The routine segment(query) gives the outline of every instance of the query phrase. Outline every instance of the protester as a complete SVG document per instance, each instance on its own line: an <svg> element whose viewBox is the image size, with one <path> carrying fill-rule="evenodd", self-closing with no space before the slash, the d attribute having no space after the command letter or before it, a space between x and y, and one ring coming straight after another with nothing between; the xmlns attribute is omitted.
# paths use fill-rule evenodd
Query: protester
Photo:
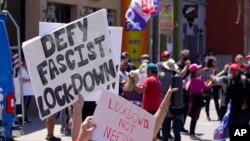
<svg viewBox="0 0 250 141"><path fill-rule="evenodd" d="M189 105L188 116L192 117L191 118L190 129L190 135L191 139L195 139L197 138L195 135L195 129L197 122L197 121L199 118L200 112L202 107L205 106L204 100L203 91L208 89L211 87L212 83L211 79L210 81L209 79L206 83L202 81L201 77L200 76L200 70L202 66L200 65L195 64L191 64L189 67L190 75L189 81L187 83L186 88L189 92L189 97L190 95L189 101Z"/></svg>
<svg viewBox="0 0 250 141"><path fill-rule="evenodd" d="M217 60L215 56L214 57L214 53L212 49L208 49L208 51L206 55L204 60L205 62L203 63L207 63L209 59L211 59L215 61L216 63L217 61Z"/></svg>
<svg viewBox="0 0 250 141"><path fill-rule="evenodd" d="M205 95L206 104L205 105L205 110L207 115L207 119L210 121L211 121L210 114L209 110L211 97L213 96L213 98L215 105L216 110L218 117L218 119L220 119L220 115L219 102L219 94L220 86L218 85L213 85L212 88L204 91ZM202 69L201 76L204 82L211 78L211 75L215 76L217 74L217 70L216 63L213 59L209 59L205 65L206 66Z"/></svg>
<svg viewBox="0 0 250 141"><path fill-rule="evenodd" d="M127 71L128 72L130 72L132 70L136 70L136 69L135 65L131 62L129 53L127 52L122 52L122 56L123 56L127 57L125 58L128 64Z"/></svg>
<svg viewBox="0 0 250 141"><path fill-rule="evenodd" d="M84 101L81 95L77 95L79 96L79 100L75 103L73 104L72 131L72 141L86 141L90 140L94 130L98 125L95 125L93 121L94 121L93 117L87 117L82 123L82 121L79 115L81 115L81 110L84 104ZM157 134L161 127L163 121L169 108L170 104L170 100L173 92L175 92L179 89L175 88L170 88L164 98L160 105L157 109L157 111L154 115L156 119L156 122L154 130L153 137L155 138Z"/></svg>
<svg viewBox="0 0 250 141"><path fill-rule="evenodd" d="M170 109L167 114L164 120L162 127L162 131L163 141L167 141L172 138L173 138L170 133L171 131L171 125L173 126L174 138L175 141L180 141L181 139L180 131L181 127L182 122L183 124L184 117L183 113L183 109ZM170 81L172 77L179 74L178 67L173 59L172 60L171 58L166 61L160 62L158 66L159 66L159 75L158 75L163 87L162 88L162 94L165 94L167 94L166 93L170 86L171 81ZM164 98L165 95L163 95ZM170 123L174 122L173 123L173 124Z"/></svg>
<svg viewBox="0 0 250 141"><path fill-rule="evenodd" d="M140 107L141 107L142 99L142 94L138 93L137 91L133 89L133 85L132 83L138 84L139 82L139 71L133 70L129 72L129 76L130 76L124 85L123 90L123 97L128 100L132 102L134 104ZM135 82L132 82L131 77L132 77L136 78L133 81Z"/></svg>
<svg viewBox="0 0 250 141"><path fill-rule="evenodd" d="M226 77L226 82L227 80L229 68L229 66L227 63L224 67L224 69L216 75L214 79L214 83L221 86L222 87L220 104L220 120L222 120L227 110L227 105L228 103L226 102L226 98L227 84L229 83L225 82L219 81L219 77L220 78Z"/></svg>
<svg viewBox="0 0 250 141"><path fill-rule="evenodd" d="M235 59L234 59L236 64L239 66L240 72L242 75L246 70L247 68L245 64L244 63L244 59L243 55L239 54L237 55L236 55Z"/></svg>
<svg viewBox="0 0 250 141"><path fill-rule="evenodd" d="M140 59L141 59L141 63L148 63L146 64L150 63L150 58L148 54L143 54Z"/></svg>
<svg viewBox="0 0 250 141"><path fill-rule="evenodd" d="M51 141L61 141L61 138L57 137L54 136L54 129L55 125L56 117L57 116L53 115L51 116L46 119L46 123L47 133L48 133L46 139L46 140Z"/></svg>
<svg viewBox="0 0 250 141"><path fill-rule="evenodd" d="M160 105L161 101L161 92L162 86L160 81L158 78L157 74L158 72L157 65L153 63L149 63L147 67L147 79L145 80L143 84L138 84L132 83L134 84L134 88L138 93L142 93L143 94L142 103L142 108L144 109L153 115L155 114ZM130 75L132 82L134 81L134 77L131 77Z"/></svg>
<svg viewBox="0 0 250 141"><path fill-rule="evenodd" d="M217 81L221 80L222 82L226 83L227 87L226 95L226 99L227 101L231 101L231 124L248 124L247 113L247 106L249 94L250 92L249 87L250 89L250 84L249 79L246 79L246 76L242 75L240 72L240 67L236 63L230 65L230 71L229 69L230 76L228 77L222 77L221 79L217 78Z"/></svg>
<svg viewBox="0 0 250 141"><path fill-rule="evenodd" d="M181 76L183 77L183 81L186 82L188 78L189 74L189 72L188 68L190 64L189 55L189 50L185 49L182 49L180 53L181 57L180 55L181 58L179 62L177 62L178 68L180 73L180 77ZM188 129L187 131L184 127L188 111L189 101L188 92L187 90L183 88L183 92L184 106L184 110L183 108L184 114L184 119L182 124L181 125L181 132L188 133Z"/></svg>
<svg viewBox="0 0 250 141"><path fill-rule="evenodd" d="M250 120L250 107L249 109L250 105L250 95L248 92L247 99L247 108L248 106L247 111L248 115L247 113L248 119L249 122ZM247 66L247 71L246 69L245 75L248 80L250 80L250 61L248 61ZM250 56L249 55L249 57L250 57Z"/></svg>
<svg viewBox="0 0 250 141"><path fill-rule="evenodd" d="M21 76L23 84L22 85L23 94L24 106L24 122L27 123L31 123L30 118L29 120L28 112L30 105L31 100L33 95L34 95L32 88L32 87L29 75L27 68L26 62L24 61L21 67Z"/></svg>
<svg viewBox="0 0 250 141"><path fill-rule="evenodd" d="M126 61L122 60L121 60L120 64L119 77L119 95L122 96L123 96L123 87L126 82L128 78L128 72L126 71L128 66L128 63Z"/></svg>
<svg viewBox="0 0 250 141"><path fill-rule="evenodd" d="M66 109L61 110L60 115L61 125L61 129L60 130L61 134L63 134L67 136L71 134L71 131L69 125L70 127L69 123L70 117L68 107L64 108Z"/></svg>

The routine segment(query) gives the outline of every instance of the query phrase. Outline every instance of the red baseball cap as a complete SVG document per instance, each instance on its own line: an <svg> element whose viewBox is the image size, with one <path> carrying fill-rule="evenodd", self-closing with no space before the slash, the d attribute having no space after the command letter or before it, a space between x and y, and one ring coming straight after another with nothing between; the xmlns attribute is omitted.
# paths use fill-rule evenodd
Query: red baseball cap
<svg viewBox="0 0 250 141"><path fill-rule="evenodd" d="M233 70L239 70L240 69L238 64L233 63L233 64L230 65L230 69Z"/></svg>
<svg viewBox="0 0 250 141"><path fill-rule="evenodd" d="M250 59L250 54L245 57L246 59Z"/></svg>
<svg viewBox="0 0 250 141"><path fill-rule="evenodd" d="M168 51L163 51L161 55L163 57L168 57L170 55Z"/></svg>

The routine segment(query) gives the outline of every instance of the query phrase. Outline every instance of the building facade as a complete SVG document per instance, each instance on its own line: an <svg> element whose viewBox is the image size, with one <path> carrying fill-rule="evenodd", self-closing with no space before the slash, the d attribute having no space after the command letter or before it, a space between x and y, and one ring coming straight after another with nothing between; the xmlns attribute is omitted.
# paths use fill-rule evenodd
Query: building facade
<svg viewBox="0 0 250 141"><path fill-rule="evenodd" d="M206 0L184 0L182 4L182 44L183 48L188 49L190 52L190 58L192 62L196 59L197 55L201 53L202 54L205 52L206 46L205 47L206 41L206 27L205 23L206 17L206 8L207 4Z"/></svg>
<svg viewBox="0 0 250 141"><path fill-rule="evenodd" d="M206 11L207 1L205 0L184 0L182 1L164 0L168 2L166 3L167 7L173 7L173 17L172 19L170 15L168 19L168 20L173 22L172 24L168 23L169 26L170 24L170 28L163 29L160 22L161 34L161 51L166 50L166 49L171 52L173 52L173 56L175 59L179 58L179 53L181 49L186 49L190 50L190 59L193 61L196 57L198 53L204 53L206 48L206 27L205 23L206 17Z"/></svg>
<svg viewBox="0 0 250 141"><path fill-rule="evenodd" d="M120 19L121 0L26 0L25 3L25 28L26 40L38 35L38 24L40 21L49 22L56 22L67 23L94 12L100 9L104 8L108 9L108 21L110 25L116 25L114 26L120 25Z"/></svg>
<svg viewBox="0 0 250 141"><path fill-rule="evenodd" d="M218 54L230 56L231 60L238 54L242 54L245 55L250 53L250 0L241 0L240 3L242 7L239 10L239 8L235 0L223 0L215 1L211 0L208 1L206 26L207 32L207 42L206 44L208 49L213 49L216 54ZM239 13L239 19L237 19L238 15Z"/></svg>

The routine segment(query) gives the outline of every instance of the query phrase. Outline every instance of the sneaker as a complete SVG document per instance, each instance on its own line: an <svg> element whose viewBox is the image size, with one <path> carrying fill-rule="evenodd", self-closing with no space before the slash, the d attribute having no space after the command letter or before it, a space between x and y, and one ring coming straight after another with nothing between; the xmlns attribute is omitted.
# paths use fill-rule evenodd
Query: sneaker
<svg viewBox="0 0 250 141"><path fill-rule="evenodd" d="M169 138L170 139L174 139L174 138L170 133Z"/></svg>
<svg viewBox="0 0 250 141"><path fill-rule="evenodd" d="M190 134L190 139L193 140L199 140L201 139L194 134L192 134L191 136Z"/></svg>
<svg viewBox="0 0 250 141"><path fill-rule="evenodd" d="M49 141L61 141L61 138L55 137L56 136L48 137L47 135L46 140Z"/></svg>
<svg viewBox="0 0 250 141"><path fill-rule="evenodd" d="M180 131L180 132L187 133L189 133L187 132L189 131L184 128L183 127Z"/></svg>
<svg viewBox="0 0 250 141"><path fill-rule="evenodd" d="M71 130L68 128L64 128L62 132L62 134L66 135L67 136L71 135Z"/></svg>

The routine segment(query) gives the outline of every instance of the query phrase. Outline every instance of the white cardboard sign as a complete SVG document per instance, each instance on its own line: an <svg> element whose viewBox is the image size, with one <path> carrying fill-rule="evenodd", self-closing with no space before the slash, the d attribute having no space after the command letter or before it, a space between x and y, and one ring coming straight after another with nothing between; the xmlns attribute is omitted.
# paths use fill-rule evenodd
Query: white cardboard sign
<svg viewBox="0 0 250 141"><path fill-rule="evenodd" d="M86 97L96 90L107 86L115 81L116 76L115 67L110 50L110 37L108 29L107 16L107 11L103 9L96 12L86 17L77 20L62 26L54 31L41 37L34 38L28 41L23 44L23 49L35 96L36 102L38 106L40 118L43 119L65 108L74 103L77 99L75 93L79 92Z"/></svg>
<svg viewBox="0 0 250 141"><path fill-rule="evenodd" d="M120 69L120 59L121 53L122 35L122 27L118 27L110 26L107 28L109 29L110 37L110 47L112 51L113 60L116 68L116 73L118 74L118 72ZM39 35L42 36L64 25L63 23L59 23L43 22L39 22ZM107 89L112 92L118 95L119 91L119 76L120 75L116 75L115 82L107 86ZM102 89L100 89L93 92L93 93L84 98L85 101L98 101L101 95L102 91Z"/></svg>
<svg viewBox="0 0 250 141"><path fill-rule="evenodd" d="M110 140L119 141L152 141L156 118L152 115L141 108L133 104L125 99L110 92L104 89L95 111L94 114L94 121L97 126L93 133L92 140L99 141L112 141Z"/></svg>

